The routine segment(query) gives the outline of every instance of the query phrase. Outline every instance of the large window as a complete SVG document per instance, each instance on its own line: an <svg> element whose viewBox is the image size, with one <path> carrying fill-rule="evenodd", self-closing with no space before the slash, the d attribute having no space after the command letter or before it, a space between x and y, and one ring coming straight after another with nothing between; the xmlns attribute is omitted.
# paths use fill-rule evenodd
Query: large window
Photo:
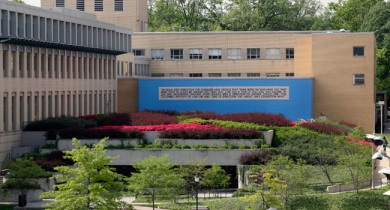
<svg viewBox="0 0 390 210"><path fill-rule="evenodd" d="M247 59L260 59L260 48L248 48L247 51Z"/></svg>
<svg viewBox="0 0 390 210"><path fill-rule="evenodd" d="M172 49L170 50L171 56L171 60L178 60L183 59L183 49Z"/></svg>
<svg viewBox="0 0 390 210"><path fill-rule="evenodd" d="M353 56L364 56L365 54L365 48L361 46L356 46L354 47L353 48Z"/></svg>
<svg viewBox="0 0 390 210"><path fill-rule="evenodd" d="M163 60L164 58L164 50L162 49L152 49L151 51L152 55L151 59L154 60Z"/></svg>
<svg viewBox="0 0 390 210"><path fill-rule="evenodd" d="M212 48L210 49L209 50L209 59L221 59L222 57L222 49L218 48Z"/></svg>
<svg viewBox="0 0 390 210"><path fill-rule="evenodd" d="M228 73L228 77L241 77L241 73Z"/></svg>
<svg viewBox="0 0 390 210"><path fill-rule="evenodd" d="M202 55L203 53L202 49L189 49L189 58L192 59L202 59Z"/></svg>
<svg viewBox="0 0 390 210"><path fill-rule="evenodd" d="M83 0L76 0L76 9L81 11L85 11L85 1Z"/></svg>
<svg viewBox="0 0 390 210"><path fill-rule="evenodd" d="M152 72L151 77L164 77L164 73L153 73Z"/></svg>
<svg viewBox="0 0 390 210"><path fill-rule="evenodd" d="M266 77L279 77L280 75L280 73L266 73Z"/></svg>
<svg viewBox="0 0 390 210"><path fill-rule="evenodd" d="M211 77L222 77L222 74L220 73L208 73L208 76Z"/></svg>
<svg viewBox="0 0 390 210"><path fill-rule="evenodd" d="M228 59L241 59L241 49L239 48L229 48L228 51Z"/></svg>
<svg viewBox="0 0 390 210"><path fill-rule="evenodd" d="M266 51L266 58L269 59L279 59L280 57L280 49L278 48L267 48Z"/></svg>
<svg viewBox="0 0 390 210"><path fill-rule="evenodd" d="M356 85L364 85L365 83L365 75L363 74L353 74L353 84Z"/></svg>
<svg viewBox="0 0 390 210"><path fill-rule="evenodd" d="M114 10L117 11L123 11L123 0L114 0Z"/></svg>
<svg viewBox="0 0 390 210"><path fill-rule="evenodd" d="M173 77L183 77L184 76L183 73L170 73L170 75L168 76Z"/></svg>
<svg viewBox="0 0 390 210"><path fill-rule="evenodd" d="M94 5L95 11L103 11L103 0L95 0L95 4Z"/></svg>
<svg viewBox="0 0 390 210"><path fill-rule="evenodd" d="M145 56L145 50L143 49L133 49L134 56Z"/></svg>
<svg viewBox="0 0 390 210"><path fill-rule="evenodd" d="M65 7L65 0L56 0L56 7Z"/></svg>
<svg viewBox="0 0 390 210"><path fill-rule="evenodd" d="M286 48L286 59L294 59L294 48Z"/></svg>

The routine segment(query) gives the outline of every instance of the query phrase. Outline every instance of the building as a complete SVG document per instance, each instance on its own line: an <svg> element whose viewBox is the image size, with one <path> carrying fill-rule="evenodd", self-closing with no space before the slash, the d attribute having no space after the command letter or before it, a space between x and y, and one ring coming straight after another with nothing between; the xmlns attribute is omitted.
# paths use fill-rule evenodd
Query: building
<svg viewBox="0 0 390 210"><path fill-rule="evenodd" d="M117 110L117 84L116 67L125 61L117 61L117 55L124 54L121 59L132 58L130 54L125 54L131 52L131 29L117 26L111 23L106 23L98 20L95 15L64 8L57 8L49 10L12 2L0 0L0 64L1 68L0 83L0 162L10 153L11 148L21 146L20 133L25 124L36 119L65 115L77 116L89 114L113 112Z"/></svg>
<svg viewBox="0 0 390 210"><path fill-rule="evenodd" d="M13 146L18 146L20 130L26 122L50 116L70 115L77 116L86 114L153 109L199 110L225 112L246 111L260 111L284 114L291 120L318 118L323 112L328 119L359 124L367 132L373 132L375 105L375 33L352 33L345 31L240 32L175 32L147 33L147 0L86 1L82 0L41 0L43 9L0 0L1 47L0 64L4 69L0 79L0 133L1 159L5 156Z"/></svg>

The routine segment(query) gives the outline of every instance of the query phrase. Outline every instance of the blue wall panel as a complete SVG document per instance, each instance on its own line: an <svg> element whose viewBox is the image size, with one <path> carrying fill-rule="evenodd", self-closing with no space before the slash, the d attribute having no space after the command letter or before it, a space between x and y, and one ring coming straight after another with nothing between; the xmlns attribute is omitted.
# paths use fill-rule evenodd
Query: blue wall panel
<svg viewBox="0 0 390 210"><path fill-rule="evenodd" d="M273 79L269 78L255 79L187 79L169 79L165 78L157 79L139 79L139 110L162 110L191 111L198 110L215 112L220 113L259 112L282 114L287 118L293 121L301 119L308 119L313 118L314 93L313 86L314 82L312 78L277 78ZM249 87L278 86L285 86L289 87L289 100L159 100L159 87L199 87L204 87L241 87L245 86Z"/></svg>

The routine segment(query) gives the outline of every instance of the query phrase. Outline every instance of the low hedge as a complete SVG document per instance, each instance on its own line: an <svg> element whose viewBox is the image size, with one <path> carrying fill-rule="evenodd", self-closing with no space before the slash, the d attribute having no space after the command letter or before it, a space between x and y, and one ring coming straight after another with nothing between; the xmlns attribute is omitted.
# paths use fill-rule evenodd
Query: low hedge
<svg viewBox="0 0 390 210"><path fill-rule="evenodd" d="M262 137L262 135L260 131L249 129L206 129L202 130L196 129L172 129L170 130L165 130L161 131L159 138L176 139L258 139Z"/></svg>
<svg viewBox="0 0 390 210"><path fill-rule="evenodd" d="M119 129L94 129L74 128L66 128L68 129L63 129L57 132L61 139L70 139L74 138L81 139L99 139L108 137L113 138L139 138L137 139L143 138L143 132L137 129L125 129L127 130Z"/></svg>
<svg viewBox="0 0 390 210"><path fill-rule="evenodd" d="M52 117L28 123L24 129L24 131L41 131L58 130L67 128L72 127L87 128L96 127L96 122L92 120L84 119L80 118L68 117L63 116L61 117Z"/></svg>

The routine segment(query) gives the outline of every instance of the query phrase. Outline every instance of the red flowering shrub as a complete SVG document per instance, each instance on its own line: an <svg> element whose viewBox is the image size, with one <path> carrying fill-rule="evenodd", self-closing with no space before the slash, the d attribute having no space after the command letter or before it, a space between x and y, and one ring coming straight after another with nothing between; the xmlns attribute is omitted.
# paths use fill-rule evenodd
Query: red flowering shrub
<svg viewBox="0 0 390 210"><path fill-rule="evenodd" d="M177 124L178 122L177 118L173 116L171 116L167 114L150 112L135 112L137 113L132 113L130 114L131 116L132 125L140 126L145 125L153 125L172 124Z"/></svg>
<svg viewBox="0 0 390 210"><path fill-rule="evenodd" d="M195 111L185 111L180 114L185 116L184 119L199 118L207 120L215 119L219 119L219 118L221 115L214 112Z"/></svg>
<svg viewBox="0 0 390 210"><path fill-rule="evenodd" d="M367 146L371 147L372 144L373 143L364 139L362 140L357 140L352 138L348 138L348 141L354 143L361 145ZM374 147L376 147L375 144Z"/></svg>
<svg viewBox="0 0 390 210"><path fill-rule="evenodd" d="M246 129L228 129L217 127L214 128L204 129L189 128L185 129L175 129L163 130L160 134L160 138L167 138L188 139L252 139L261 138L261 132L256 130Z"/></svg>
<svg viewBox="0 0 390 210"><path fill-rule="evenodd" d="M114 129L102 127L100 128L87 129L79 128L71 128L60 130L58 133L59 136L64 139L78 138L79 139L98 139L107 137L114 138L142 138L143 136L143 132L137 129Z"/></svg>
<svg viewBox="0 0 390 210"><path fill-rule="evenodd" d="M113 113L101 118L97 118L97 124L98 126L117 125L119 126L124 125L131 125L131 118L129 113Z"/></svg>
<svg viewBox="0 0 390 210"><path fill-rule="evenodd" d="M316 122L303 122L305 123L301 123L300 126L314 131L331 135L333 134L336 135L346 135L349 133L345 131L333 126L322 123Z"/></svg>
<svg viewBox="0 0 390 210"><path fill-rule="evenodd" d="M33 161L40 166L42 168L48 171L54 171L54 169L52 169L58 166L66 165L67 164L63 161L59 160L52 160L48 159L44 158L46 159L37 159Z"/></svg>
<svg viewBox="0 0 390 210"><path fill-rule="evenodd" d="M358 125L348 122L342 120L342 121L339 122L340 124L348 126L352 128L358 127L356 126Z"/></svg>
<svg viewBox="0 0 390 210"><path fill-rule="evenodd" d="M96 122L97 120L97 115L96 114L93 114L89 115L79 116L78 118L90 120L92 120Z"/></svg>
<svg viewBox="0 0 390 210"><path fill-rule="evenodd" d="M272 156L276 154L276 151L272 149L269 149L265 150L258 150L246 153L240 156L239 162L243 165L255 165L266 164L267 162L271 160Z"/></svg>

